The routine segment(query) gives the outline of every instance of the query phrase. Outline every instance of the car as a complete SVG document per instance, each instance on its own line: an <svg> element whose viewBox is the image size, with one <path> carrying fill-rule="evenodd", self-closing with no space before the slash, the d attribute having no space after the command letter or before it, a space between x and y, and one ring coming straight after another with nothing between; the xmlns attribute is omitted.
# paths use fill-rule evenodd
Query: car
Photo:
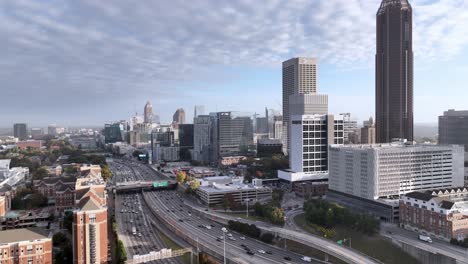
<svg viewBox="0 0 468 264"><path fill-rule="evenodd" d="M209 225L212 227L215 227L215 225L213 224Z"/></svg>
<svg viewBox="0 0 468 264"><path fill-rule="evenodd" d="M233 237L229 237L229 238L231 241L235 241L237 240Z"/></svg>
<svg viewBox="0 0 468 264"><path fill-rule="evenodd" d="M217 238L216 241L221 242L221 239L219 238Z"/></svg>
<svg viewBox="0 0 468 264"><path fill-rule="evenodd" d="M244 244L241 244L242 249L243 248L247 248L248 247Z"/></svg>
<svg viewBox="0 0 468 264"><path fill-rule="evenodd" d="M245 238L246 237L243 236L239 237L241 240L245 240Z"/></svg>
<svg viewBox="0 0 468 264"><path fill-rule="evenodd" d="M229 237L230 237L234 236L230 233L227 233L228 238Z"/></svg>
<svg viewBox="0 0 468 264"><path fill-rule="evenodd" d="M138 237L142 237L142 234L140 233L139 232Z"/></svg>
<svg viewBox="0 0 468 264"><path fill-rule="evenodd" d="M183 222L183 219L179 219L179 222Z"/></svg>
<svg viewBox="0 0 468 264"><path fill-rule="evenodd" d="M269 251L266 251L267 254L272 255L273 253L272 252L268 250Z"/></svg>
<svg viewBox="0 0 468 264"><path fill-rule="evenodd" d="M249 250L250 251L245 252L249 255L254 255L254 253L253 252Z"/></svg>
<svg viewBox="0 0 468 264"><path fill-rule="evenodd" d="M256 251L263 254L267 253L266 252L265 250L260 249Z"/></svg>
<svg viewBox="0 0 468 264"><path fill-rule="evenodd" d="M289 256L285 256L284 259L288 261L291 261L291 258Z"/></svg>

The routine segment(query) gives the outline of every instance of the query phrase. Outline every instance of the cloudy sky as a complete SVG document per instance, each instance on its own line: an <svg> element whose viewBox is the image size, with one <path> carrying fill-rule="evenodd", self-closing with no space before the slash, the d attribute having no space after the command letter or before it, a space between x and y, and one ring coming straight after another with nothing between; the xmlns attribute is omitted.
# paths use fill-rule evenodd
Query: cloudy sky
<svg viewBox="0 0 468 264"><path fill-rule="evenodd" d="M145 102L150 100L163 121L169 121L176 108L183 107L191 119L194 104L205 104L207 111L241 110L261 113L265 107L281 109L281 62L291 57L306 56L319 58L319 92L329 94L331 113L351 112L359 121L374 114L374 93L375 14L381 0L197 0L193 1L179 0L106 0L0 0L0 127L9 127L14 122L26 122L33 126L55 123L63 125L97 125L120 119L127 119L136 112L141 113ZM468 109L468 0L413 0L414 22L415 84L415 121L436 123L438 114L449 108Z"/></svg>

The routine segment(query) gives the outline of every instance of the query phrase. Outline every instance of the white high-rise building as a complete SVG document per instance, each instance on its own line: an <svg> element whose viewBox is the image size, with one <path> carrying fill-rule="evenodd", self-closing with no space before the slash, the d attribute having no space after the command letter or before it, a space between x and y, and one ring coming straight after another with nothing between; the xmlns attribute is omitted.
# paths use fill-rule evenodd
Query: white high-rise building
<svg viewBox="0 0 468 264"><path fill-rule="evenodd" d="M289 139L288 135L289 131L290 117L291 114L289 101L292 94L313 94L317 93L317 62L315 58L300 58L293 58L282 63L282 68L283 102L283 138L284 136L283 144L284 152L289 154Z"/></svg>
<svg viewBox="0 0 468 264"><path fill-rule="evenodd" d="M194 118L195 118L201 115L205 115L205 106L203 105L195 105L194 108Z"/></svg>

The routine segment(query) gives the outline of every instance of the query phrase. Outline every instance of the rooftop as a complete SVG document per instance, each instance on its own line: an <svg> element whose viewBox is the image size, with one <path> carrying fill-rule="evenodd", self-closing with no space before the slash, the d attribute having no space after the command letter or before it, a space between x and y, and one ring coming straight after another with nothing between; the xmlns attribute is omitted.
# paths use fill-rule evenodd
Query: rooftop
<svg viewBox="0 0 468 264"><path fill-rule="evenodd" d="M346 149L406 149L410 148L429 149L436 149L451 148L454 146L464 147L460 145L447 145L425 144L420 144L413 142L392 142L394 143L374 144L361 144L339 145L334 145L330 146L333 148Z"/></svg>
<svg viewBox="0 0 468 264"><path fill-rule="evenodd" d="M49 233L44 230L39 228L27 228L23 229L14 229L2 231L0 231L0 244L8 243L12 243L24 241L31 241L36 240L45 239L49 238L48 234Z"/></svg>

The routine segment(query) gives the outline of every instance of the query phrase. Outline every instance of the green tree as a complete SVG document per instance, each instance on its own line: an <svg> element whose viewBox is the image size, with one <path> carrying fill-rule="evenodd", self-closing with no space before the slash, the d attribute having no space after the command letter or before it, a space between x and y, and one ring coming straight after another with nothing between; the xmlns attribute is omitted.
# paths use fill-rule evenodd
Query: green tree
<svg viewBox="0 0 468 264"><path fill-rule="evenodd" d="M194 193L200 186L200 182L198 180L194 179L190 181L190 188Z"/></svg>
<svg viewBox="0 0 468 264"><path fill-rule="evenodd" d="M69 166L65 168L64 171L67 174L73 174L77 173L78 169L74 166Z"/></svg>
<svg viewBox="0 0 468 264"><path fill-rule="evenodd" d="M116 263L119 264L124 264L127 259L127 252L126 254L125 248L122 241L120 240L117 241L116 250Z"/></svg>
<svg viewBox="0 0 468 264"><path fill-rule="evenodd" d="M52 239L54 247L55 246L59 246L70 241L64 233L59 232L59 233L54 234Z"/></svg>
<svg viewBox="0 0 468 264"><path fill-rule="evenodd" d="M270 219L271 223L279 225L284 225L285 221L285 219L284 221L285 215L283 209L276 207L275 206L271 212L270 217Z"/></svg>
<svg viewBox="0 0 468 264"><path fill-rule="evenodd" d="M72 232L73 215L73 213L69 212L67 212L64 217L63 220L63 227L69 231L71 234Z"/></svg>
<svg viewBox="0 0 468 264"><path fill-rule="evenodd" d="M36 171L33 175L33 180L39 180L49 176L49 173L47 167L40 167L40 168L36 170Z"/></svg>

